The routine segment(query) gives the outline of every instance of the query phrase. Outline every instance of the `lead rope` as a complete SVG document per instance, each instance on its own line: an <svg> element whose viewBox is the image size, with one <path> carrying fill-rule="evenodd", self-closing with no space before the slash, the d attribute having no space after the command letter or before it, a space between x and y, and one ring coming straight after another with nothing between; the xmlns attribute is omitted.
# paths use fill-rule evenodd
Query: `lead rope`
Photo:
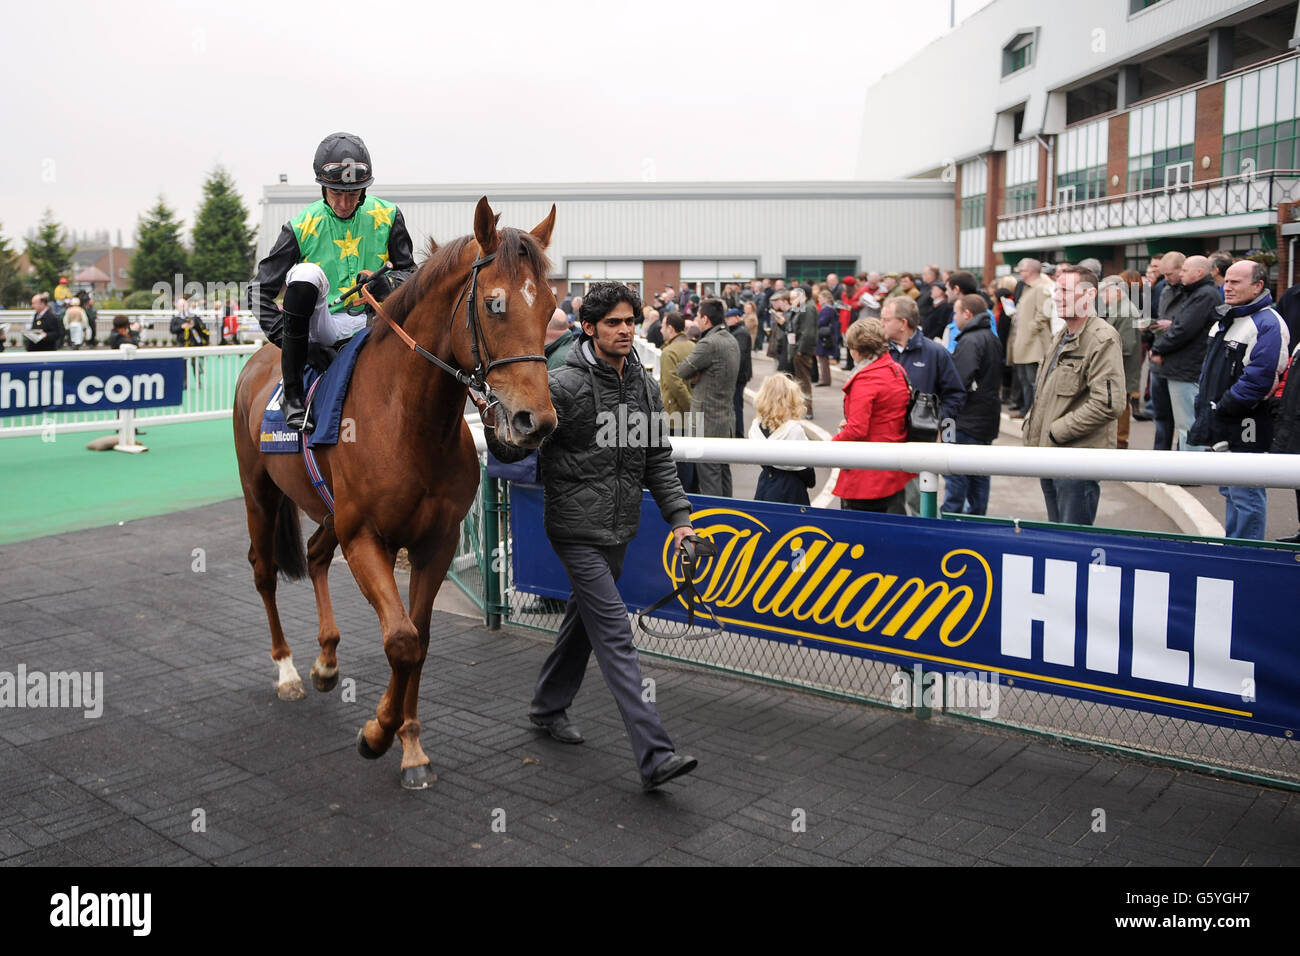
<svg viewBox="0 0 1300 956"><path fill-rule="evenodd" d="M702 599L695 588L696 563L699 558L716 556L716 546L710 540L691 534L683 537L680 561L683 573L682 583L668 595L638 613L638 626L641 631L653 637L671 640L700 640L718 636L724 631L712 607ZM684 597L687 611L687 632L675 633L657 629L646 622L646 616L667 605L679 597ZM707 614L711 626L697 632L690 630L694 625L697 607Z"/></svg>

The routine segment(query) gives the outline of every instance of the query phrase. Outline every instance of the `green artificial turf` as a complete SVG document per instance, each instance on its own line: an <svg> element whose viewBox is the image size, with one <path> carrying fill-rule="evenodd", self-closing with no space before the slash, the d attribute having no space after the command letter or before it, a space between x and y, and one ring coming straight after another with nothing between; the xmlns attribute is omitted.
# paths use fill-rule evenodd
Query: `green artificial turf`
<svg viewBox="0 0 1300 956"><path fill-rule="evenodd" d="M0 545L57 533L104 526L144 517L159 515L242 496L230 419L144 427L146 433L137 439L150 450L142 454L86 450L86 443L100 435L94 432L61 434L51 443L38 437L0 438L0 481L5 489L0 499Z"/></svg>

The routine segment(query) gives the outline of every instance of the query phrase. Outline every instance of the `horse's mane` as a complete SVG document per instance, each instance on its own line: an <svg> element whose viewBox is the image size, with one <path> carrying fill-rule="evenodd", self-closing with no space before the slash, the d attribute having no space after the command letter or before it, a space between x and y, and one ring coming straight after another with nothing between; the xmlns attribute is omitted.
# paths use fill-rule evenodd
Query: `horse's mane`
<svg viewBox="0 0 1300 956"><path fill-rule="evenodd" d="M473 235L464 235L440 246L431 239L428 253L410 279L401 285L385 302L386 310L395 323L401 326L412 309L441 280L458 270L467 245L475 241ZM542 246L530 232L511 227L498 228L499 243L494 263L510 281L517 278L526 270L543 282L549 274L551 264Z"/></svg>

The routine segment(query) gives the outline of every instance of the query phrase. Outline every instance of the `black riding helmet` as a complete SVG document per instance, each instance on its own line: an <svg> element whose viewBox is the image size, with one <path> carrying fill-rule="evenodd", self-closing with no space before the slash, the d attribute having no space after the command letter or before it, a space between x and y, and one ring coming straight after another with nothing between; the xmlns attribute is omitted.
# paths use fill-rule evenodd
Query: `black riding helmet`
<svg viewBox="0 0 1300 956"><path fill-rule="evenodd" d="M373 173L369 151L360 137L352 133L337 132L329 135L323 139L316 150L313 165L316 182L322 186L341 191L353 191L364 190L374 182Z"/></svg>

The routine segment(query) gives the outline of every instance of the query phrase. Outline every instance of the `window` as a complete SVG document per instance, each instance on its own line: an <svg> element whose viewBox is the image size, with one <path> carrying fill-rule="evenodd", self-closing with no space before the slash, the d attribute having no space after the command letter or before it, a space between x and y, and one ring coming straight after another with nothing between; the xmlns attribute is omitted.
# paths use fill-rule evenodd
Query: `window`
<svg viewBox="0 0 1300 956"><path fill-rule="evenodd" d="M1300 71L1294 58L1258 70L1227 79L1224 86L1224 123L1222 176L1230 176L1274 169L1300 169Z"/></svg>
<svg viewBox="0 0 1300 956"><path fill-rule="evenodd" d="M1190 185L1192 180L1192 164L1190 160L1176 164L1166 166L1164 170L1165 190L1185 187Z"/></svg>
<svg viewBox="0 0 1300 956"><path fill-rule="evenodd" d="M1077 202L1105 197L1106 191L1106 167L1102 165L1087 169L1058 174L1057 181L1058 204L1063 204L1059 196L1068 189L1070 202Z"/></svg>
<svg viewBox="0 0 1300 956"><path fill-rule="evenodd" d="M1128 192L1134 192L1152 189L1162 189L1166 187L1166 171L1169 167L1186 165L1187 174L1190 179L1191 162L1193 158L1193 146L1187 145L1175 149L1159 151L1142 156L1130 158L1128 169Z"/></svg>
<svg viewBox="0 0 1300 956"><path fill-rule="evenodd" d="M1002 68L1001 75L1005 77L1033 65L1035 32L1023 32L1018 34L1002 48Z"/></svg>
<svg viewBox="0 0 1300 956"><path fill-rule="evenodd" d="M785 277L789 280L797 282L823 282L828 274L833 272L842 277L855 274L857 270L857 260L853 259L834 260L826 259L805 260L801 259L787 259L785 265ZM879 268L879 266L870 266L867 268Z"/></svg>
<svg viewBox="0 0 1300 956"><path fill-rule="evenodd" d="M1166 167L1193 161L1194 153L1196 93L1191 92L1146 104L1129 113L1128 177L1126 191L1133 192L1151 189L1163 189L1166 185Z"/></svg>
<svg viewBox="0 0 1300 956"><path fill-rule="evenodd" d="M620 282L627 285L639 294L643 277L643 270L641 261L608 260L570 260L567 265L567 288L571 295L585 295L588 288L596 282L607 281Z"/></svg>
<svg viewBox="0 0 1300 956"><path fill-rule="evenodd" d="M1072 127L1062 132L1058 138L1055 152L1057 204L1062 205L1061 192L1068 190L1069 201L1077 202L1100 198L1106 195L1106 171L1109 121L1098 121Z"/></svg>
<svg viewBox="0 0 1300 956"><path fill-rule="evenodd" d="M986 207L986 195L981 195L963 198L961 202L961 223L960 228L963 230L980 228L984 226Z"/></svg>
<svg viewBox="0 0 1300 956"><path fill-rule="evenodd" d="M1129 10L1130 16L1161 2L1161 0L1129 0Z"/></svg>
<svg viewBox="0 0 1300 956"><path fill-rule="evenodd" d="M1005 210L1008 215L1016 214L1030 211L1036 208L1037 196L1037 183L1030 183L1007 188Z"/></svg>

